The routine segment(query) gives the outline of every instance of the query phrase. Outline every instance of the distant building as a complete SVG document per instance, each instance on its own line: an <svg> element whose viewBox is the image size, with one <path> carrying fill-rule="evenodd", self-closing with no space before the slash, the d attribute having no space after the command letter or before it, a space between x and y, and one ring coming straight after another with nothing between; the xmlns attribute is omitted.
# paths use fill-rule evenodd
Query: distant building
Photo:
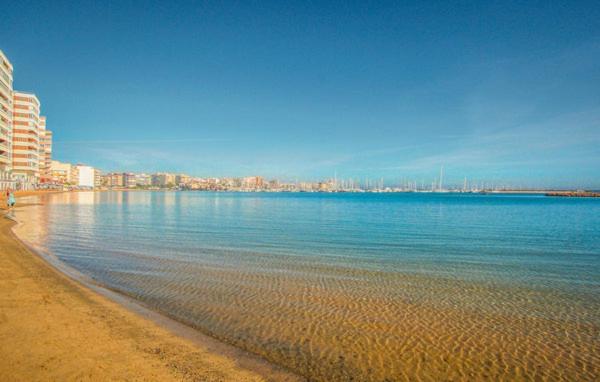
<svg viewBox="0 0 600 382"><path fill-rule="evenodd" d="M151 176L151 182L152 186L159 187L165 187L174 186L175 184L175 176L174 174L164 173L156 173Z"/></svg>
<svg viewBox="0 0 600 382"><path fill-rule="evenodd" d="M276 179L272 179L274 180L270 180L268 184L268 188L272 190L276 190L280 188L280 182Z"/></svg>
<svg viewBox="0 0 600 382"><path fill-rule="evenodd" d="M179 174L175 176L175 184L178 186L186 186L190 184L192 179L190 176L183 174Z"/></svg>
<svg viewBox="0 0 600 382"><path fill-rule="evenodd" d="M135 184L140 187L147 187L151 185L151 176L147 174L141 173L143 174L135 174Z"/></svg>
<svg viewBox="0 0 600 382"><path fill-rule="evenodd" d="M264 187L264 179L260 176L250 176L252 177L247 177L243 178L242 183L242 187L248 189L259 189Z"/></svg>
<svg viewBox="0 0 600 382"><path fill-rule="evenodd" d="M98 169L94 169L94 187L97 188L103 186L103 176L102 171L101 171Z"/></svg>
<svg viewBox="0 0 600 382"><path fill-rule="evenodd" d="M46 129L46 117L42 116L40 117L39 134L40 142L39 161L40 179L40 183L49 183L53 180L51 178L52 135L52 131Z"/></svg>
<svg viewBox="0 0 600 382"><path fill-rule="evenodd" d="M108 185L112 187L125 187L125 178L123 173L111 173L110 176L110 181Z"/></svg>
<svg viewBox="0 0 600 382"><path fill-rule="evenodd" d="M63 163L58 161L52 160L50 168L50 174L51 182L57 184L61 184L65 185L74 183L73 172L73 166L68 163Z"/></svg>
<svg viewBox="0 0 600 382"><path fill-rule="evenodd" d="M96 185L96 171L93 167L84 165L78 165L74 167L76 167L77 173L77 186L83 188L94 188Z"/></svg>
<svg viewBox="0 0 600 382"><path fill-rule="evenodd" d="M124 173L123 176L123 183L124 187L130 188L134 188L137 186L137 182L136 175L133 173Z"/></svg>
<svg viewBox="0 0 600 382"><path fill-rule="evenodd" d="M319 182L317 186L317 189L322 192L329 191L330 189L330 183L328 182Z"/></svg>

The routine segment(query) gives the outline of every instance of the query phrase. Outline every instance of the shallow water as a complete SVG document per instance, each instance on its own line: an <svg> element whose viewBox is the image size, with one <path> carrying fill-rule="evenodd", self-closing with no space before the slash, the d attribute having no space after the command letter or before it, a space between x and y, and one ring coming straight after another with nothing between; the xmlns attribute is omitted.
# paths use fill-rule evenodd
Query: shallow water
<svg viewBox="0 0 600 382"><path fill-rule="evenodd" d="M600 373L600 200L559 198L537 196L433 194L304 194L157 192L81 192L45 196L46 205L27 207L25 220L38 223L24 238L90 277L206 333L260 355L316 381L457 380L548 378L555 380L597 380Z"/></svg>

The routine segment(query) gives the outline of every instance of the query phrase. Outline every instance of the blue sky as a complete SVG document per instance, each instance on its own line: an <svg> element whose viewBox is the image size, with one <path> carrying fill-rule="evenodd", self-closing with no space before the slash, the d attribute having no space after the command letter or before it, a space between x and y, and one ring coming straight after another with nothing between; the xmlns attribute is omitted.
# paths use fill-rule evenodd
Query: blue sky
<svg viewBox="0 0 600 382"><path fill-rule="evenodd" d="M430 183L443 164L448 181L462 183L462 178L521 186L600 188L600 2L556 2L420 2L350 1L162 2L40 2L14 1L3 5L4 21L0 27L0 47L14 64L15 89L36 92L55 136L55 159L91 164L104 170L175 171L201 176L233 176L260 174L270 177L316 179L332 176L384 178L389 184L404 178Z"/></svg>

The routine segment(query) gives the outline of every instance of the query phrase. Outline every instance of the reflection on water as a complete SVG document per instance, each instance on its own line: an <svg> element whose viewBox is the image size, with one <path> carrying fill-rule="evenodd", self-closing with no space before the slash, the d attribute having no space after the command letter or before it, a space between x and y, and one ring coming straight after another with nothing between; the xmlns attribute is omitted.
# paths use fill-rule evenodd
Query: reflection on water
<svg viewBox="0 0 600 382"><path fill-rule="evenodd" d="M101 282L198 329L288 367L313 380L460 380L537 378L595 380L600 370L600 204L594 200L572 200L527 196L232 194L157 192L83 192L47 196L47 204L18 212L37 229L28 230L26 240L44 247L71 266Z"/></svg>

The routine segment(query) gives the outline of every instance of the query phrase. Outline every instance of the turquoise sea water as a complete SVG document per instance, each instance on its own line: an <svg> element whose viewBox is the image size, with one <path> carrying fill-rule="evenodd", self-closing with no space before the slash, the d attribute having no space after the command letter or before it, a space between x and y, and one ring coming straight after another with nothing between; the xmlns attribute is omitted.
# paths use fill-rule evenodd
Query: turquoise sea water
<svg viewBox="0 0 600 382"><path fill-rule="evenodd" d="M71 197L54 196L48 209L49 231L44 245L67 263L90 273L98 266L118 264L136 266L136 258L128 259L125 254L167 257L193 256L208 251L217 251L225 256L229 253L261 253L310 257L315 261L333 262L345 266L398 270L403 272L432 273L461 278L492 278L500 281L543 285L559 288L600 288L600 201L591 199L552 198L533 195L412 194L211 193L173 192L116 192L112 193L78 194L74 204Z"/></svg>
<svg viewBox="0 0 600 382"><path fill-rule="evenodd" d="M31 213L43 225L28 239L90 277L209 334L262 355L316 380L345 380L346 375L325 364L334 350L316 346L306 348L291 335L280 333L272 327L288 324L265 314L265 308L273 315L294 315L314 309L313 295L329 296L331 303L315 310L314 317L304 317L310 328L311 320L331 320L340 323L370 320L368 303L384 299L387 304L405 304L416 309L449 309L464 315L481 314L484 321L500 315L518 315L522 320L548 320L586 326L565 358L573 357L573 352L590 352L580 360L588 371L574 377L594 377L598 367L598 330L600 321L600 200L577 198L555 198L536 195L417 194L210 193L190 192L92 192L49 195L44 206L33 207ZM359 295L368 300L363 307L348 307L348 314L332 301L355 299ZM369 349L370 340L379 335L364 328L365 352L393 353L391 348ZM539 333L540 342L545 337L558 341L561 328L555 333ZM300 347L292 355L278 348L283 344ZM389 322L398 313L382 312ZM332 348L345 352L342 340ZM544 375L542 370L532 370L531 376ZM311 335L325 337L317 327ZM254 325L246 324L239 319L246 316ZM361 362L378 364L371 357ZM312 338L309 330L302 340ZM335 306L338 311L323 313ZM302 364L294 360L304 356ZM348 373L362 374L359 369Z"/></svg>

